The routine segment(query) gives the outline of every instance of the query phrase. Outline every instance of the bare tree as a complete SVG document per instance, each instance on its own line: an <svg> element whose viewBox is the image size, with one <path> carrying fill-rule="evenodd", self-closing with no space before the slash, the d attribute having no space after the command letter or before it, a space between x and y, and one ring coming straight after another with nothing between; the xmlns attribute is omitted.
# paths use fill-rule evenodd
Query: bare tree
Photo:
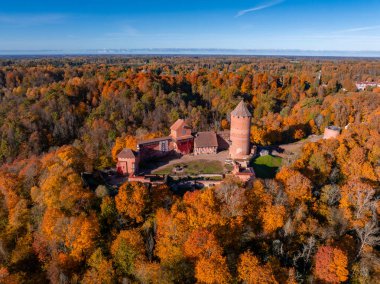
<svg viewBox="0 0 380 284"><path fill-rule="evenodd" d="M291 218L288 218L283 227L284 237L289 236L294 234L294 226Z"/></svg>
<svg viewBox="0 0 380 284"><path fill-rule="evenodd" d="M0 240L0 260L4 261L5 262L7 258L8 255L4 247L3 242L4 241Z"/></svg>
<svg viewBox="0 0 380 284"><path fill-rule="evenodd" d="M333 206L338 203L341 198L341 192L339 186L335 185L331 185L324 188L327 192L326 191L327 197L327 203L329 206Z"/></svg>
<svg viewBox="0 0 380 284"><path fill-rule="evenodd" d="M296 263L300 258L303 259L305 264L309 263L312 256L315 250L316 242L314 236L312 236L308 238L306 243L304 244L303 245L302 251L299 251L293 258L293 262L296 266Z"/></svg>
<svg viewBox="0 0 380 284"><path fill-rule="evenodd" d="M241 187L233 180L228 180L222 183L216 192L216 197L220 200L223 205L223 214L228 217L240 216L243 212L244 206L246 202L245 195L246 189Z"/></svg>
<svg viewBox="0 0 380 284"><path fill-rule="evenodd" d="M307 264L309 262L312 255L315 249L316 241L314 237L312 236L308 238L307 243L303 245L302 256L304 259Z"/></svg>
<svg viewBox="0 0 380 284"><path fill-rule="evenodd" d="M281 242L282 241L277 239L272 242L273 251L275 255L279 255L280 256L284 254L283 245L283 243Z"/></svg>
<svg viewBox="0 0 380 284"><path fill-rule="evenodd" d="M366 223L364 227L360 228L356 226L355 231L359 239L360 243L360 244L358 252L357 257L361 256L364 246L368 245L374 247L372 246L380 245L380 239L379 232L380 234L380 229L375 221L371 221L371 222Z"/></svg>
<svg viewBox="0 0 380 284"><path fill-rule="evenodd" d="M357 190L352 194L351 199L353 201L355 210L355 215L356 219L358 219L362 218L366 211L370 211L375 212L376 210L377 204L375 198L374 200L375 190L373 189L361 188L357 188Z"/></svg>

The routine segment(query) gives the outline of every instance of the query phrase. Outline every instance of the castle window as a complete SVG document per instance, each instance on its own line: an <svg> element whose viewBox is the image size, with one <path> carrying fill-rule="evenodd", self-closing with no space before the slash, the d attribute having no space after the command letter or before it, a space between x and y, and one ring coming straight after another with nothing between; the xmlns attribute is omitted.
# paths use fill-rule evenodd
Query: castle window
<svg viewBox="0 0 380 284"><path fill-rule="evenodd" d="M161 141L160 144L160 150L164 152L168 151L168 145L167 141Z"/></svg>

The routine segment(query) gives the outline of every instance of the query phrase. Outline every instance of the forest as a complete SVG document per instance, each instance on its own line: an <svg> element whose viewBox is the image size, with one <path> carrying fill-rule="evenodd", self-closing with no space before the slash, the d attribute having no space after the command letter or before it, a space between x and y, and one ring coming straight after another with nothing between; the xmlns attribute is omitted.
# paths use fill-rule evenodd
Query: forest
<svg viewBox="0 0 380 284"><path fill-rule="evenodd" d="M12 57L0 59L0 283L293 283L380 283L380 231L379 227L380 157L380 87L358 92L354 82L363 81L380 82L380 59L198 56L114 56L31 57ZM300 153L282 165L273 179L256 179L252 184L244 185L232 178L217 186L180 195L175 194L165 185L153 187L138 183L124 183L113 195L104 185L92 190L84 184L80 174L115 167L115 155L122 146L134 147L138 138L169 134L169 126L179 118L188 118L194 131L228 129L230 112L242 98L252 111L251 143L264 146L289 143L323 133L326 126L335 125L345 129L338 138L306 143Z"/></svg>

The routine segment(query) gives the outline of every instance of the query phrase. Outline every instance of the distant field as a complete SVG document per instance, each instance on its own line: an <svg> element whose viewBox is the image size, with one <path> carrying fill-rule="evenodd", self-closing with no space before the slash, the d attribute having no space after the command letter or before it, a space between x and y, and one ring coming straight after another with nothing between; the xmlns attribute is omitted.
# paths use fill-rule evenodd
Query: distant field
<svg viewBox="0 0 380 284"><path fill-rule="evenodd" d="M169 165L153 172L155 174L169 174L173 173L173 168L177 166L179 166L183 167L183 172L180 174L186 175L209 174L222 174L223 172L223 166L221 162L220 161L198 160L196 161L192 161L184 163L180 163Z"/></svg>
<svg viewBox="0 0 380 284"><path fill-rule="evenodd" d="M258 178L273 178L275 175L282 162L282 158L274 156L268 155L265 156L261 156L257 158L254 160L252 165Z"/></svg>

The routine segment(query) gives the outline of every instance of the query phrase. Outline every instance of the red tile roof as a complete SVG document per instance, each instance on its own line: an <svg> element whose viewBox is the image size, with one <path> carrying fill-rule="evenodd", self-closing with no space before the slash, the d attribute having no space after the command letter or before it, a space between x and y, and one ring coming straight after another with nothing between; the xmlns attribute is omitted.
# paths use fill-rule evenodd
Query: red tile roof
<svg viewBox="0 0 380 284"><path fill-rule="evenodd" d="M126 148L124 148L117 156L118 158L125 159L132 159L137 157L137 153L130 149Z"/></svg>
<svg viewBox="0 0 380 284"><path fill-rule="evenodd" d="M158 142L167 140L171 140L172 138L169 136L165 136L167 137L162 137L156 138L145 140L138 141L138 143L136 144L140 145L145 144Z"/></svg>
<svg viewBox="0 0 380 284"><path fill-rule="evenodd" d="M217 137L215 132L211 131L207 131L209 132L198 132L198 133L194 141L194 147L198 148L211 147L218 147Z"/></svg>
<svg viewBox="0 0 380 284"><path fill-rule="evenodd" d="M188 127L188 126L185 120L181 119L178 119L170 128L170 129L175 131L181 128L182 127Z"/></svg>
<svg viewBox="0 0 380 284"><path fill-rule="evenodd" d="M173 138L174 141L178 141L183 140L193 139L194 137L191 135L184 135L186 136L176 137L178 138Z"/></svg>

